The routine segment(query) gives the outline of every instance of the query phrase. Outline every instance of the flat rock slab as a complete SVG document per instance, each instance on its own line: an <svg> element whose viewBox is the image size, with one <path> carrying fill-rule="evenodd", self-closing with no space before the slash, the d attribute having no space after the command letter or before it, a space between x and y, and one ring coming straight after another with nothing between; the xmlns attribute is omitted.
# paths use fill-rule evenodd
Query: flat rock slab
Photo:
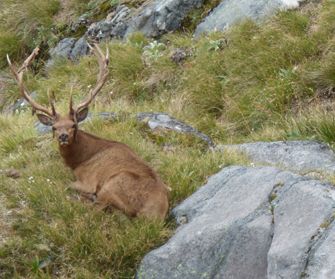
<svg viewBox="0 0 335 279"><path fill-rule="evenodd" d="M145 279L162 278L181 278L185 279L205 278L256 279L281 278L286 279L301 278L302 275L317 279L327 277L317 277L313 275L334 270L335 262L317 264L313 262L321 262L320 257L327 257L331 260L333 256L333 236L331 232L333 228L333 214L335 210L335 189L330 185L285 171L270 167L259 167L253 168L234 166L224 169L209 179L208 183L174 209L173 214L179 224L175 234L166 244L146 255L138 269L137 278Z"/></svg>
<svg viewBox="0 0 335 279"><path fill-rule="evenodd" d="M214 144L212 140L206 135L200 132L196 129L164 113L149 113L145 112L143 113L138 113L136 117L139 121L146 122L149 127L149 128L153 130L158 129L172 130L181 133L192 134L197 137L204 141L210 146L214 146Z"/></svg>
<svg viewBox="0 0 335 279"><path fill-rule="evenodd" d="M196 27L195 35L199 35L202 33L217 31L223 31L232 25L244 20L249 19L255 20L257 21L266 17L272 15L279 10L294 8L298 7L301 0L223 0L219 6L215 8L211 14L201 23Z"/></svg>
<svg viewBox="0 0 335 279"><path fill-rule="evenodd" d="M277 142L257 142L234 145L221 145L216 147L216 151L236 151L244 153L252 161L259 164L265 164L275 166L302 174L309 174L315 172L334 174L335 170L335 153L326 145L322 143L314 141L279 141Z"/></svg>

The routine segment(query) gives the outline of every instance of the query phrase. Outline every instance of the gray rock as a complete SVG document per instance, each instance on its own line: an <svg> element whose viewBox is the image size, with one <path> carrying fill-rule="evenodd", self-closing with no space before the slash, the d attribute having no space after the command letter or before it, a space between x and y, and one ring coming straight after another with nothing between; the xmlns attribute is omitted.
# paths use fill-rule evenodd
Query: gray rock
<svg viewBox="0 0 335 279"><path fill-rule="evenodd" d="M280 9L286 9L295 8L299 6L299 2L304 0L238 0L226 0L221 2L221 4L213 10L208 17L206 17L204 21L197 26L195 33L196 36L202 33L207 32L218 31L222 31L234 24L247 19L251 19L257 21L275 13Z"/></svg>
<svg viewBox="0 0 335 279"><path fill-rule="evenodd" d="M64 38L53 48L49 51L50 58L46 63L46 68L48 68L52 66L54 64L55 60L60 58L71 59L71 53L74 46L75 46L76 40L75 38Z"/></svg>
<svg viewBox="0 0 335 279"><path fill-rule="evenodd" d="M311 181L298 181L286 192L279 198L274 210L274 235L271 247L268 253L268 279L281 278L299 278L304 272L310 250L323 232L320 230L320 226L334 213L335 205L335 200L330 196L335 193L335 189L329 189L318 181L309 180Z"/></svg>
<svg viewBox="0 0 335 279"><path fill-rule="evenodd" d="M134 32L139 31L149 37L156 37L168 32L177 30L181 26L182 20L186 17L189 12L195 8L199 8L203 4L204 0L156 0L150 2L136 15L134 15L131 21L127 30L126 35L128 35Z"/></svg>
<svg viewBox="0 0 335 279"><path fill-rule="evenodd" d="M256 279L269 278L283 278L288 279L301 278L309 264L311 247L321 247L315 249L321 254L325 253L321 249L329 239L330 234L326 229L320 230L320 225L332 216L335 206L335 190L332 186L288 172L270 167L249 168L235 166L226 168L210 178L208 183L174 209L172 213L177 221L183 220L183 224L178 227L174 236L164 245L146 255L138 269L137 278L181 278L185 279L204 278ZM335 266L332 262L327 270L331 270ZM326 253L332 253L330 248Z"/></svg>
<svg viewBox="0 0 335 279"><path fill-rule="evenodd" d="M71 60L75 60L82 56L87 55L89 51L88 43L85 37L84 36L77 41L76 42L73 47L70 54L69 53L69 57Z"/></svg>
<svg viewBox="0 0 335 279"><path fill-rule="evenodd" d="M310 278L312 279L316 278L321 279L335 279L335 252L334 254L335 248L335 224L333 223L331 227L325 235L325 240L321 244L321 245L316 247L312 250L311 255L308 262L308 266L304 274L306 278ZM323 229L327 228L326 223Z"/></svg>
<svg viewBox="0 0 335 279"><path fill-rule="evenodd" d="M88 28L91 24L92 23L90 19L89 18L89 14L84 14L80 16L75 22L71 24L71 30L72 32L76 32L81 28Z"/></svg>
<svg viewBox="0 0 335 279"><path fill-rule="evenodd" d="M170 58L174 63L179 64L181 63L190 55L186 49L182 48L176 48L178 49L174 49L172 54L171 54Z"/></svg>
<svg viewBox="0 0 335 279"><path fill-rule="evenodd" d="M146 113L138 113L136 117L137 119L138 120L147 123L150 129L154 130L157 129L164 129L176 131L181 133L185 133L192 134L206 142L209 146L214 146L214 144L212 140L206 135L200 132L194 128L164 113L150 113L144 112Z"/></svg>
<svg viewBox="0 0 335 279"><path fill-rule="evenodd" d="M52 131L52 127L51 126L47 126L38 121L36 121L34 125L34 127L38 134L42 135L48 133Z"/></svg>
<svg viewBox="0 0 335 279"><path fill-rule="evenodd" d="M49 51L50 57L46 64L47 68L53 65L55 60L55 59L64 58L72 60L76 60L80 57L85 55L89 53L89 48L87 44L87 41L85 35L78 40L74 38L66 38L60 41L55 48L54 48Z"/></svg>
<svg viewBox="0 0 335 279"><path fill-rule="evenodd" d="M91 24L86 33L86 36L94 40L99 41L106 39L109 39L114 37L119 38L123 38L125 34L128 27L128 23L130 19L131 11L126 5L121 5L117 7L116 11L111 14L105 19L101 21Z"/></svg>
<svg viewBox="0 0 335 279"><path fill-rule="evenodd" d="M25 111L29 109L30 109L30 105L24 98L20 98L9 108L12 114L13 113L20 113L21 111ZM34 91L29 95L34 99L36 99L37 95L38 94Z"/></svg>
<svg viewBox="0 0 335 279"><path fill-rule="evenodd" d="M50 50L49 53L52 58L60 57L65 58L70 58L71 54L71 52L76 42L76 39L74 38L64 38L58 43L56 47Z"/></svg>
<svg viewBox="0 0 335 279"><path fill-rule="evenodd" d="M335 154L328 146L322 143L314 141L280 141L276 142L260 142L248 143L237 145L225 145L217 146L216 150L220 151L227 150L232 150L239 151L246 154L253 162L261 164L268 164L297 172L301 174L307 174L315 172L325 173L334 173L335 169Z"/></svg>

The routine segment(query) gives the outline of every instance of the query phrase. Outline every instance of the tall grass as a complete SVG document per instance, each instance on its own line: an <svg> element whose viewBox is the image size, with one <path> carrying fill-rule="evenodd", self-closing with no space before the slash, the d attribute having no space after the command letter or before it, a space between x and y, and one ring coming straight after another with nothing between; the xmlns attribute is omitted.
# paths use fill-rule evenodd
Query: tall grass
<svg viewBox="0 0 335 279"><path fill-rule="evenodd" d="M24 1L14 0L2 0L0 6L0 55L0 66L4 67L6 53L12 54L15 57L23 56L37 45L46 44L56 39L53 35L51 28L53 24L53 16L59 11L60 5L59 0L28 0Z"/></svg>

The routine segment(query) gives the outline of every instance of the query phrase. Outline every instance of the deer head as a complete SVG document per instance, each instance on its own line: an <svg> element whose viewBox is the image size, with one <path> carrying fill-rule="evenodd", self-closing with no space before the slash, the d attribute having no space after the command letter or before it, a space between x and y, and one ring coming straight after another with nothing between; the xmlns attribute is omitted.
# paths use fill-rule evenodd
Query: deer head
<svg viewBox="0 0 335 279"><path fill-rule="evenodd" d="M81 102L78 106L74 107L73 105L72 96L70 98L68 114L63 116L56 112L54 101L54 97L49 100L51 110L39 104L31 97L26 88L23 81L23 74L39 52L39 48L35 48L31 54L23 63L21 67L17 69L12 63L8 55L7 56L7 60L11 71L19 87L22 97L32 106L33 114L38 111L37 116L40 122L48 126L52 126L54 136L58 141L61 146L70 145L76 138L78 127L78 123L84 120L88 114L88 106L99 92L103 86L107 79L109 71L108 70L109 57L108 48L105 56L97 44L93 46L88 45L97 58L99 65L99 71L96 84L90 91L86 99Z"/></svg>

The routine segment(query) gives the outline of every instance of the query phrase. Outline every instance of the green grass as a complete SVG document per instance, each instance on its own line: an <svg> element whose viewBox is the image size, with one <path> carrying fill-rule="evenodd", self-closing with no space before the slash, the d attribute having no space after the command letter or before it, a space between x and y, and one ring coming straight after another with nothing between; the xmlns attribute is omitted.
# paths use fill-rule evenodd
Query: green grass
<svg viewBox="0 0 335 279"><path fill-rule="evenodd" d="M9 206L16 210L13 228L13 234L8 242L0 248L0 255L7 255L0 258L0 278L48 278L56 275L65 278L132 278L136 268L143 256L153 248L163 243L172 234L174 223L157 223L140 219L129 219L117 212L109 213L99 211L92 205L79 200L77 193L68 188L74 177L62 162L55 143L51 139L51 134L38 137L32 128L33 118L27 117L28 113L19 116L6 118L0 118L1 134L0 140L2 148L0 152L0 169L15 168L22 174L18 180L2 177L1 192L6 194ZM170 197L171 208L191 194L198 187L205 182L207 177L225 165L245 162L244 158L233 154L223 155L205 151L196 143L191 148L182 136L178 140L173 137L174 150L164 151L160 143L149 139L139 125L131 120L112 123L95 120L85 125L85 129L101 137L119 140L129 145L158 171L163 179L172 189Z"/></svg>
<svg viewBox="0 0 335 279"><path fill-rule="evenodd" d="M0 39L3 43L0 44L0 66L3 67L5 62L5 55L7 51L10 54L15 54L15 57L21 57L26 54L26 52L33 49L37 45L50 44L56 40L51 29L53 22L53 16L59 11L60 3L58 0L41 0L37 1L33 0L22 1L14 0L2 0L0 6ZM8 51L8 44L10 44L10 51ZM3 49L1 44L5 44Z"/></svg>
<svg viewBox="0 0 335 279"><path fill-rule="evenodd" d="M301 10L280 13L261 26L247 20L226 33L215 33L195 39L187 32L166 35L158 42L144 38L142 34L135 34L123 42L116 41L100 44L103 51L107 46L111 52L110 78L91 106L91 111L113 111L120 115L114 123L94 120L85 124L84 129L98 136L123 142L130 146L156 170L171 189L170 200L171 208L190 195L214 173L226 165L248 163L246 159L237 154L219 154L209 151L204 143L191 136L168 131L151 132L142 124L137 123L132 117L136 112L163 111L191 125L212 137L216 143L234 143L263 140L317 139L334 146L335 132L333 105L335 81L334 71L335 67L334 50L335 2L328 0L319 5L310 4ZM34 118L24 111L21 115L0 116L0 169L16 168L22 176L15 180L0 174L0 190L7 198L6 206L14 211L13 230L7 243L0 248L0 278L133 278L137 266L147 252L165 242L174 230L173 222L158 223L137 219L130 220L118 212L110 213L100 212L92 205L79 200L77 194L69 188L74 176L64 165L51 135L38 136L33 128ZM36 64L26 76L26 84L30 91L36 91L38 101L47 105L47 90L55 91L58 111L66 113L69 96L72 91L76 103L86 96L90 88L95 82L98 67L95 56L86 56L76 63L60 60L47 70L37 71ZM51 4L39 14L22 4L18 14L19 21L8 29L0 20L0 64L8 52L14 61L20 61L37 41L49 41L54 35L50 30L53 16L59 14L57 1L35 2L34 6ZM85 1L74 13L109 9L111 3L107 1ZM11 82L3 94L8 104L19 97L17 86ZM176 48L183 48L188 54L184 61L176 65L170 58ZM190 14L185 28L191 30L202 15L198 11ZM19 2L6 0L6 18L14 23L14 13L8 9ZM207 1L207 8L217 1ZM141 0L131 3L136 7ZM27 36L27 29L34 35Z"/></svg>

